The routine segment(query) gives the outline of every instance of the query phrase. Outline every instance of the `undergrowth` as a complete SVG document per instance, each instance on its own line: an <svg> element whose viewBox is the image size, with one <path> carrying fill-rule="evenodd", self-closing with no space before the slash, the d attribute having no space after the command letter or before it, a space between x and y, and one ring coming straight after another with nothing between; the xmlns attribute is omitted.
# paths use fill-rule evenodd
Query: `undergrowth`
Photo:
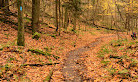
<svg viewBox="0 0 138 82"><path fill-rule="evenodd" d="M102 67L106 69L109 73L109 74L112 78L115 77L119 79L126 79L130 81L136 81L138 78L137 72L138 70L137 71L138 66L137 55L136 56L138 48L137 45L138 47L138 42L135 40L131 40L123 39L121 40L113 40L108 44L104 45L98 53L98 56L101 60L101 64L103 65Z"/></svg>

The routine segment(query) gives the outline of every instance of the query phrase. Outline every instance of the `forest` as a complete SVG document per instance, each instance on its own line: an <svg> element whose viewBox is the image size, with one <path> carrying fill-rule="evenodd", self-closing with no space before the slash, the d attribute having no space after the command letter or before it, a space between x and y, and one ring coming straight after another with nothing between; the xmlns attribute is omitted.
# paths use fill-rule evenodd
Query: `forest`
<svg viewBox="0 0 138 82"><path fill-rule="evenodd" d="M138 0L0 0L0 82L138 82L138 20Z"/></svg>

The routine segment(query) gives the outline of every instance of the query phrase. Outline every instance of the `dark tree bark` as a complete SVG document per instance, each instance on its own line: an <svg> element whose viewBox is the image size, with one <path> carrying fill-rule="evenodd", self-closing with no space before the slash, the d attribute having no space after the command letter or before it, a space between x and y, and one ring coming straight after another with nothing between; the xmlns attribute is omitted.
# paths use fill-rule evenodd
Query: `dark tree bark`
<svg viewBox="0 0 138 82"><path fill-rule="evenodd" d="M2 4L3 0L0 0L0 7L1 9L3 2Z"/></svg>
<svg viewBox="0 0 138 82"><path fill-rule="evenodd" d="M64 16L63 12L65 11L63 11L64 9L62 5L62 27L64 27Z"/></svg>
<svg viewBox="0 0 138 82"><path fill-rule="evenodd" d="M1 0L1 4L2 2L1 7L4 7L5 0Z"/></svg>
<svg viewBox="0 0 138 82"><path fill-rule="evenodd" d="M125 28L126 30L127 28L127 35L130 30L130 17L128 13L126 15Z"/></svg>
<svg viewBox="0 0 138 82"><path fill-rule="evenodd" d="M76 7L77 9L77 4L76 0L73 0L74 6L74 8L75 10L73 14L74 14L73 25L73 30L71 31L75 31L76 29L76 19L77 15L77 11Z"/></svg>
<svg viewBox="0 0 138 82"><path fill-rule="evenodd" d="M4 10L9 11L9 6L8 6L9 5L9 0L5 0L4 5L6 7L6 9ZM8 7L6 7L7 5Z"/></svg>
<svg viewBox="0 0 138 82"><path fill-rule="evenodd" d="M56 0L56 32L57 32L59 27L58 26L58 0Z"/></svg>
<svg viewBox="0 0 138 82"><path fill-rule="evenodd" d="M68 9L65 5L65 9L64 22L64 28L67 29L67 28L68 24L67 26L68 20Z"/></svg>
<svg viewBox="0 0 138 82"><path fill-rule="evenodd" d="M24 28L23 15L24 9L23 4L23 0L17 0L18 12L18 34L17 45L20 46L25 46L24 32Z"/></svg>
<svg viewBox="0 0 138 82"><path fill-rule="evenodd" d="M40 8L40 0L32 0L32 33L35 34L33 33L38 32L39 28L39 22Z"/></svg>
<svg viewBox="0 0 138 82"><path fill-rule="evenodd" d="M7 8L4 8L5 11L9 11L9 5L8 7L9 4L9 0L0 0L0 8L5 7ZM6 6L7 6L7 7L6 7Z"/></svg>
<svg viewBox="0 0 138 82"><path fill-rule="evenodd" d="M61 20L60 22L61 19L61 15L60 6L60 0L59 1L59 36L60 34L61 24Z"/></svg>
<svg viewBox="0 0 138 82"><path fill-rule="evenodd" d="M76 29L76 12L74 15L73 26L73 30L71 31L75 31Z"/></svg>

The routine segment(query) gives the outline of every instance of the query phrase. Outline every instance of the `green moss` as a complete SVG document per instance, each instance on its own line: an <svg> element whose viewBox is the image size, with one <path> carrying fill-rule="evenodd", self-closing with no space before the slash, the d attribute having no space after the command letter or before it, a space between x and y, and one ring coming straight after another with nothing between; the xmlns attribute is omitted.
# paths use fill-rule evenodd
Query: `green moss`
<svg viewBox="0 0 138 82"><path fill-rule="evenodd" d="M111 61L103 61L105 60L101 61L101 64L102 62L105 66L106 65Z"/></svg>
<svg viewBox="0 0 138 82"><path fill-rule="evenodd" d="M46 52L40 51L42 50L34 49L30 49L27 51L30 51L37 54L41 54L46 56L50 56L51 54Z"/></svg>
<svg viewBox="0 0 138 82"><path fill-rule="evenodd" d="M129 71L126 69L119 71L118 74L127 74Z"/></svg>
<svg viewBox="0 0 138 82"><path fill-rule="evenodd" d="M39 39L41 35L37 32L36 31L32 37L33 39L37 39L38 40Z"/></svg>
<svg viewBox="0 0 138 82"><path fill-rule="evenodd" d="M49 51L49 48L47 47L43 48L47 51Z"/></svg>
<svg viewBox="0 0 138 82"><path fill-rule="evenodd" d="M115 75L117 70L118 69L111 68L106 70L109 72L110 72L111 75Z"/></svg>
<svg viewBox="0 0 138 82"><path fill-rule="evenodd" d="M50 35L50 36L55 38L56 40L56 35Z"/></svg>
<svg viewBox="0 0 138 82"><path fill-rule="evenodd" d="M126 48L122 47L118 50L124 50Z"/></svg>
<svg viewBox="0 0 138 82"><path fill-rule="evenodd" d="M118 41L113 40L112 42L111 40L111 44L113 47L122 46L124 45L122 41L123 40L116 40Z"/></svg>
<svg viewBox="0 0 138 82"><path fill-rule="evenodd" d="M92 36L93 35L97 35L93 32L90 32Z"/></svg>
<svg viewBox="0 0 138 82"><path fill-rule="evenodd" d="M59 57L51 54L47 52L43 52L42 50L36 49L29 49L27 50L37 54L41 54L45 56L51 56L51 55L56 59L60 58Z"/></svg>
<svg viewBox="0 0 138 82"><path fill-rule="evenodd" d="M129 45L134 45L136 43L134 42L130 42Z"/></svg>
<svg viewBox="0 0 138 82"><path fill-rule="evenodd" d="M133 67L137 66L138 62L137 60L131 59L132 63L131 62L129 66L131 67Z"/></svg>

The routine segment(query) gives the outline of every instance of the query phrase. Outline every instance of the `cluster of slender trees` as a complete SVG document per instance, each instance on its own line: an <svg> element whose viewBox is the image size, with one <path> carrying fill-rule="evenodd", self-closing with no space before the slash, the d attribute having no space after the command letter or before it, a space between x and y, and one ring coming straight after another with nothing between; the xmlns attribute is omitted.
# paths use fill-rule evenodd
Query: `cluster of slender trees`
<svg viewBox="0 0 138 82"><path fill-rule="evenodd" d="M24 19L23 15L24 17L24 7L23 0L17 0L18 14L18 35L17 44L20 46L24 46L25 45L24 30L24 22L23 17ZM32 0L32 34L33 34L38 31L39 26L39 22L40 8L40 0Z"/></svg>
<svg viewBox="0 0 138 82"><path fill-rule="evenodd" d="M0 7L5 7L5 10L9 10L8 4L9 6L9 0L0 0ZM6 8L6 6L7 6L7 7Z"/></svg>
<svg viewBox="0 0 138 82"><path fill-rule="evenodd" d="M0 7L7 11L9 11L9 6L11 6L13 4L17 4L18 12L18 39L17 44L21 46L23 46L25 45L24 40L24 23L23 18L25 10L27 10L28 7L31 8L31 12L27 12L27 14L30 13L32 17L32 34L39 31L39 19L42 18L42 19L45 18L45 13L54 12L53 14L55 26L56 27L55 31L60 34L60 30L62 26L65 29L67 29L68 25L72 24L73 25L72 30L73 31L77 29L77 23L81 22L87 24L95 26L99 26L103 27L112 28L120 30L126 30L127 32L131 30L133 31L138 30L137 26L138 24L137 18L138 19L137 4L136 0L11 0L13 1L7 0L0 0ZM49 7L49 11L45 11L48 9ZM50 14L51 16L53 15L51 14ZM28 4L23 4L26 3ZM50 6L49 4L50 2Z"/></svg>
<svg viewBox="0 0 138 82"><path fill-rule="evenodd" d="M17 43L19 46L23 46L25 45L24 30L24 0L18 0L9 5L9 0L0 0L0 7L4 9L9 11L9 6L11 6L13 4L17 4L18 14L18 36ZM72 0L72 1L70 0L69 2L65 2L63 6L62 4L62 7L65 7L65 19L64 23L65 21L64 25L62 25L63 27L67 29L67 26L69 22L68 15L68 9L72 10L74 18L73 22L74 24L73 30L77 29L76 28L76 22L77 12L79 11L78 6L78 5L80 1L78 0ZM40 0L32 0L32 34L35 34L33 33L38 32L39 28L39 24L40 8ZM60 35L60 31L61 23L60 18L61 20L61 9L60 11L61 7L60 8L61 4L60 0L55 0L56 4L55 8L56 10L56 20L55 18L56 24L56 32L59 32L59 36Z"/></svg>
<svg viewBox="0 0 138 82"><path fill-rule="evenodd" d="M24 46L25 45L24 30L24 19L23 21L24 17L24 0L18 0L16 1L12 4L17 4L18 12L18 35L17 44L20 46ZM37 31L39 27L39 20L40 6L40 0L32 0L32 33L33 35L36 31L37 33ZM4 10L9 11L9 5L10 7L9 2L9 0L0 0L0 8L2 8Z"/></svg>

